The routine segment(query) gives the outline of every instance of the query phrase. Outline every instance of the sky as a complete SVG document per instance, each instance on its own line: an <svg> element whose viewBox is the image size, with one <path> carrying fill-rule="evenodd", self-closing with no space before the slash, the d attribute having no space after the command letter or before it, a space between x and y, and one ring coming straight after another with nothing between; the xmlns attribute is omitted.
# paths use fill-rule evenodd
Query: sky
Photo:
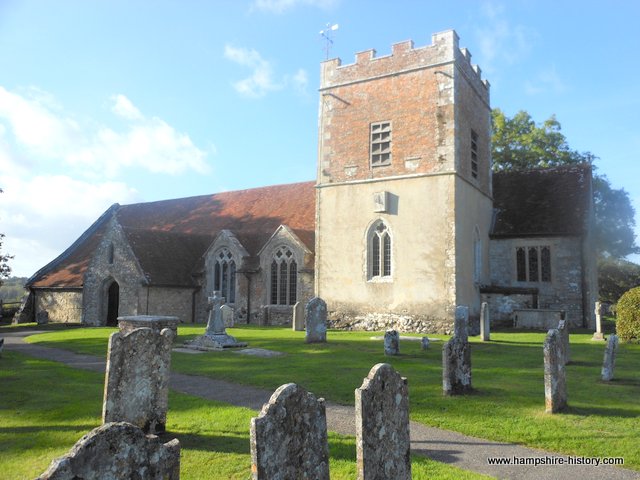
<svg viewBox="0 0 640 480"><path fill-rule="evenodd" d="M316 175L319 70L327 54L327 42L319 33L329 25L340 25L331 34L329 58L341 57L343 65L353 63L357 52L374 48L379 56L390 54L392 44L411 39L417 48L431 44L431 34L454 28L491 86L491 104L511 116L524 109L539 123L555 114L572 149L596 154L598 174L606 174L614 188L624 188L640 214L640 58L640 2L633 0L450 0L446 1L315 0L0 0L0 189L0 230L5 236L1 252L15 255L10 264L16 276L30 276L61 253L113 203L128 204L310 180Z"/></svg>

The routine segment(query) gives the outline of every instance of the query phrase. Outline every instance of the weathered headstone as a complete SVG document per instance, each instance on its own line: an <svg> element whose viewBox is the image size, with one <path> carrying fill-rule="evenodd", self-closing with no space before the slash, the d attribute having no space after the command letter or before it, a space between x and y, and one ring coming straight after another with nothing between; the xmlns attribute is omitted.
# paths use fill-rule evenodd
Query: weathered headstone
<svg viewBox="0 0 640 480"><path fill-rule="evenodd" d="M37 312L36 317L36 322L38 325L42 325L50 323L49 322L49 315L48 311L44 310L42 310Z"/></svg>
<svg viewBox="0 0 640 480"><path fill-rule="evenodd" d="M154 435L147 435L139 428L127 422L106 423L81 438L67 454L53 461L47 470L36 480L101 480L106 479L115 480L148 479L179 480L180 474L180 445L177 439L164 443Z"/></svg>
<svg viewBox="0 0 640 480"><path fill-rule="evenodd" d="M374 366L364 380L361 387L355 390L356 434L358 480L380 479L411 480L409 413L408 388L406 378L401 377L389 364L381 363Z"/></svg>
<svg viewBox="0 0 640 480"><path fill-rule="evenodd" d="M591 340L594 341L604 341L605 339L602 329L602 306L601 302L597 301L596 300L595 305L596 332L595 330Z"/></svg>
<svg viewBox="0 0 640 480"><path fill-rule="evenodd" d="M120 332L124 334L139 328L147 327L159 333L165 328L170 328L176 336L178 332L179 317L173 316L145 315L137 315L135 316L121 316L117 318Z"/></svg>
<svg viewBox="0 0 640 480"><path fill-rule="evenodd" d="M269 307L268 305L264 305L259 309L261 310L260 319L260 325L263 326L268 326L269 324Z"/></svg>
<svg viewBox="0 0 640 480"><path fill-rule="evenodd" d="M544 360L545 404L547 413L556 413L566 408L567 404L566 377L565 365L562 353L562 341L560 332L556 329L550 329L546 337L543 346Z"/></svg>
<svg viewBox="0 0 640 480"><path fill-rule="evenodd" d="M487 302L482 302L481 306L480 321L480 333L482 341L490 341L490 317L489 310Z"/></svg>
<svg viewBox="0 0 640 480"><path fill-rule="evenodd" d="M557 329L559 331L561 339L561 353L564 364L565 365L570 363L570 352L569 327L567 321L563 319L559 323Z"/></svg>
<svg viewBox="0 0 640 480"><path fill-rule="evenodd" d="M468 393L472 391L471 375L471 353L470 346L468 342L467 326L468 322L468 307L462 306L457 306L456 311L454 329L454 335L443 347L442 355L443 373L443 393L446 395L456 395Z"/></svg>
<svg viewBox="0 0 640 480"><path fill-rule="evenodd" d="M292 327L293 331L303 331L305 328L305 321L304 317L305 313L305 308L303 302L298 302L293 306L293 310Z"/></svg>
<svg viewBox="0 0 640 480"><path fill-rule="evenodd" d="M428 337L422 337L421 342L421 349L423 350L427 350L429 349L430 341Z"/></svg>
<svg viewBox="0 0 640 480"><path fill-rule="evenodd" d="M319 343L326 342L327 322L327 306L324 300L318 297L313 297L307 304L305 310L306 332L305 339L306 343Z"/></svg>
<svg viewBox="0 0 640 480"><path fill-rule="evenodd" d="M171 348L174 337L173 331L167 328L158 333L150 328L140 328L125 334L117 331L111 335L109 341L103 408L103 423L125 421L134 424L148 433L164 433L168 406L168 387L170 371Z"/></svg>
<svg viewBox="0 0 640 480"><path fill-rule="evenodd" d="M228 348L235 348L248 346L246 342L240 342L234 337L226 333L225 324L223 317L224 298L219 291L214 291L213 296L208 298L208 303L209 317L204 335L199 336L192 340L185 343L185 347L191 349L205 351L218 350ZM231 308L231 314L233 317L233 311Z"/></svg>
<svg viewBox="0 0 640 480"><path fill-rule="evenodd" d="M385 332L384 339L384 351L385 355L393 355L391 356L399 355L400 351L399 346L399 333L395 330L389 330Z"/></svg>
<svg viewBox="0 0 640 480"><path fill-rule="evenodd" d="M234 309L226 304L220 307L221 315L223 324L225 328L234 328Z"/></svg>
<svg viewBox="0 0 640 480"><path fill-rule="evenodd" d="M2 355L4 343L4 338L0 338L0 356Z"/></svg>
<svg viewBox="0 0 640 480"><path fill-rule="evenodd" d="M601 373L602 380L607 382L612 380L614 377L615 361L619 340L617 335L611 335L608 339L604 354L603 364L602 368Z"/></svg>
<svg viewBox="0 0 640 480"><path fill-rule="evenodd" d="M291 479L306 479L329 480L329 460L325 406L324 399L318 399L312 394L296 384L291 383L280 386L273 394L268 403L264 405L258 417L251 418L250 441L252 464L252 475L254 480Z"/></svg>

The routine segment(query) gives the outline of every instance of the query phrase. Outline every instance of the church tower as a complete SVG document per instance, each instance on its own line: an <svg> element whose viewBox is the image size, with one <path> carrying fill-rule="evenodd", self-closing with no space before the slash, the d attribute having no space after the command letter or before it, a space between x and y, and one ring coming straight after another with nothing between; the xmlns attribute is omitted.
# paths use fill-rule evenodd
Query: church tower
<svg viewBox="0 0 640 480"><path fill-rule="evenodd" d="M452 30L432 35L432 45L416 49L410 41L393 45L391 55L376 57L374 50L357 53L355 63L343 66L338 58L323 62L321 68L318 169L317 174L315 290L327 303L335 325L382 330L388 328L417 331L452 331L455 305L469 305L472 318L479 315L480 303L479 285L489 282L488 237L492 214L489 83L481 79L480 69L470 63L471 56L467 50L458 48L458 35Z"/></svg>

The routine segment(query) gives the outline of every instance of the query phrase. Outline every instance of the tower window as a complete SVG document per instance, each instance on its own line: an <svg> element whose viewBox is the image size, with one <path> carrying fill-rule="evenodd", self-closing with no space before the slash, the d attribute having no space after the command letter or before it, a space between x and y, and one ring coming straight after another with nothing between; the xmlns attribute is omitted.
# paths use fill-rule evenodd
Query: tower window
<svg viewBox="0 0 640 480"><path fill-rule="evenodd" d="M384 222L380 221L373 226L368 236L368 275L369 279L375 279L390 278L392 273L391 263L392 249L392 239L389 231Z"/></svg>
<svg viewBox="0 0 640 480"><path fill-rule="evenodd" d="M297 301L297 264L293 254L289 248L283 246L276 250L271 262L270 283L270 303L273 305L294 305Z"/></svg>
<svg viewBox="0 0 640 480"><path fill-rule="evenodd" d="M391 162L391 122L380 122L378 123L372 123L370 127L370 159L372 167L378 166L389 165Z"/></svg>
<svg viewBox="0 0 640 480"><path fill-rule="evenodd" d="M472 128L471 133L471 174L473 178L478 178L478 135Z"/></svg>

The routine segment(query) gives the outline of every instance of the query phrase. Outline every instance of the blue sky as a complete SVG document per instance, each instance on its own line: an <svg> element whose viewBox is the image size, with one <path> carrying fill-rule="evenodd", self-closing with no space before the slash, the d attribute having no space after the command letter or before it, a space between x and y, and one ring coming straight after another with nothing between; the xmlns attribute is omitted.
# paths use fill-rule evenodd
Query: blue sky
<svg viewBox="0 0 640 480"><path fill-rule="evenodd" d="M389 54L392 44L411 38L417 47L431 44L431 34L454 28L491 85L492 105L511 115L524 108L540 123L555 113L572 148L598 155L598 171L607 175L615 188L625 188L640 213L640 131L639 2L632 0L589 1L535 0L484 1L272 0L0 0L0 188L0 231L6 234L3 251L16 255L11 264L16 275L29 276L65 249L110 205L173 198L314 179L316 163L319 65L326 55L320 32L328 23L339 24L329 55L351 64L356 52L373 48L381 55Z"/></svg>

